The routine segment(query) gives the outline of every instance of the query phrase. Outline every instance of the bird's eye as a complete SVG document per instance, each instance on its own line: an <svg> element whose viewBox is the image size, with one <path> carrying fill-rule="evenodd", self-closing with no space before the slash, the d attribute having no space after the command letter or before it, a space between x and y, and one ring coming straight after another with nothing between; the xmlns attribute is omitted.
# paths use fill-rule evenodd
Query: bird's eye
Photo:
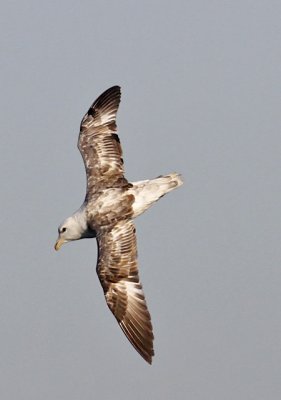
<svg viewBox="0 0 281 400"><path fill-rule="evenodd" d="M62 234L63 233L66 231L66 227L63 227L61 230Z"/></svg>

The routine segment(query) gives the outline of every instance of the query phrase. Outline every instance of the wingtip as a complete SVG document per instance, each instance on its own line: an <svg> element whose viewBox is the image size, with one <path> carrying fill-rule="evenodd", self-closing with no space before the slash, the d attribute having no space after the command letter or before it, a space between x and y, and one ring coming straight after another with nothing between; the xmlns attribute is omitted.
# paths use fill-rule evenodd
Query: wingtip
<svg viewBox="0 0 281 400"><path fill-rule="evenodd" d="M105 98L113 96L116 97L120 97L121 95L121 87L117 85L113 86L104 91L99 97L100 98Z"/></svg>
<svg viewBox="0 0 281 400"><path fill-rule="evenodd" d="M121 90L121 86L119 85L115 85L110 88L108 89L112 89Z"/></svg>
<svg viewBox="0 0 281 400"><path fill-rule="evenodd" d="M150 365L152 365L152 364L154 353L153 349L152 352L151 354L145 353L144 353L140 351L134 346L137 351L142 358Z"/></svg>
<svg viewBox="0 0 281 400"><path fill-rule="evenodd" d="M151 350L146 352L140 351L141 350L136 348L137 351L144 360L150 365L152 365L153 358L155 354L154 351L153 346ZM133 346L135 347L134 344Z"/></svg>
<svg viewBox="0 0 281 400"><path fill-rule="evenodd" d="M82 120L80 129L87 128L93 124L96 126L115 121L117 112L121 99L121 90L120 86L116 85L109 88L102 93L94 102L90 107L87 112L84 116ZM102 114L104 118L100 118ZM107 121L104 117L107 116Z"/></svg>
<svg viewBox="0 0 281 400"><path fill-rule="evenodd" d="M115 85L111 87L110 87L101 94L101 96L103 96L107 94L112 93L121 94L121 87L119 85Z"/></svg>
<svg viewBox="0 0 281 400"><path fill-rule="evenodd" d="M148 358L144 358L146 362L150 365L152 365L152 360L153 362L152 356Z"/></svg>

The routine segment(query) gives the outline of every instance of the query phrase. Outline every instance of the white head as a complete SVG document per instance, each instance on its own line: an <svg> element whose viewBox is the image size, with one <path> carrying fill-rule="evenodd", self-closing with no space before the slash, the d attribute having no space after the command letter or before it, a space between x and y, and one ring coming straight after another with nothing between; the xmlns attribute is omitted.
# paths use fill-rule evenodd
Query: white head
<svg viewBox="0 0 281 400"><path fill-rule="evenodd" d="M83 214L77 212L64 220L60 225L58 229L58 238L55 244L55 250L59 250L62 245L67 242L84 238L92 238L96 236L95 232L91 230L87 227L87 224Z"/></svg>

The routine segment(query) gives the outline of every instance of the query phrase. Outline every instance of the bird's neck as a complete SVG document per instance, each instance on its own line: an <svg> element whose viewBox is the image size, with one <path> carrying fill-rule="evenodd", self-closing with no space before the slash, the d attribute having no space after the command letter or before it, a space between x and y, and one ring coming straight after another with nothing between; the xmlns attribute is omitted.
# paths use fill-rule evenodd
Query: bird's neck
<svg viewBox="0 0 281 400"><path fill-rule="evenodd" d="M81 238L92 238L96 236L96 234L93 230L92 231L88 225L87 220L86 209L84 205L84 203L73 215L73 220L74 218L75 222L79 227L79 229L81 233Z"/></svg>

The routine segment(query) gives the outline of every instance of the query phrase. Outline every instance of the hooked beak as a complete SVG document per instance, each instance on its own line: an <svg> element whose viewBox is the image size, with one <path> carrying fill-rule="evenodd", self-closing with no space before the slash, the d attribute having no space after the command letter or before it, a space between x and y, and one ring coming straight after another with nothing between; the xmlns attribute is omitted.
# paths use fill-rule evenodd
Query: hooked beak
<svg viewBox="0 0 281 400"><path fill-rule="evenodd" d="M65 242L65 241L64 239L59 237L56 242L54 247L57 252Z"/></svg>

